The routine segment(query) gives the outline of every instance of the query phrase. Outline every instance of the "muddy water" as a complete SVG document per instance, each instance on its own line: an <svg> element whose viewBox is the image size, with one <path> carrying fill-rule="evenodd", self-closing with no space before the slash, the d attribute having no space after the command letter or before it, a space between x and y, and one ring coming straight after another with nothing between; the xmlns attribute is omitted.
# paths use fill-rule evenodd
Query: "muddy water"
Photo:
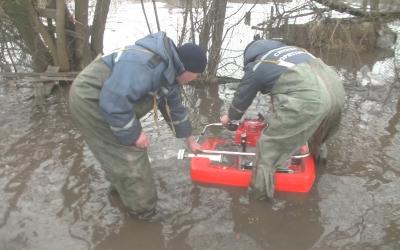
<svg viewBox="0 0 400 250"><path fill-rule="evenodd" d="M171 134L162 123L159 130L153 127L152 117L146 117L143 122L145 130L151 135L152 145L150 150L159 196L158 207L166 213L162 221L152 223L138 221L127 216L117 195L108 193L109 185L96 161L71 123L66 102L68 87L59 87L43 106L32 107L31 90L27 84L1 84L0 91L1 110L0 115L0 194L2 198L0 205L0 249L14 250L27 249L236 249L399 249L400 239L400 149L399 122L400 118L399 85L388 73L374 76L381 77L380 85L364 84L372 75L341 69L346 85L347 94L346 109L339 134L329 144L330 153L327 165L318 167L316 183L308 195L278 194L274 200L267 202L257 202L250 200L245 190L204 186L192 183L189 176L188 162L176 161L176 151L184 145L181 140L173 139ZM226 108L226 101L231 99L235 85L226 84L216 89L190 89L186 92L199 100L190 107L196 121L195 126L200 128L206 123L217 121L218 117ZM265 107L265 98L261 95L253 104L247 116L251 116Z"/></svg>

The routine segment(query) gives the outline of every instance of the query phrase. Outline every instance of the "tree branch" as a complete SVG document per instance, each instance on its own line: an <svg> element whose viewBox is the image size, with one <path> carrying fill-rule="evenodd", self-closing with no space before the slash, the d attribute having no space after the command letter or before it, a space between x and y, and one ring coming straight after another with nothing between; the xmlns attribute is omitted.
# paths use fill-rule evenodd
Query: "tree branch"
<svg viewBox="0 0 400 250"><path fill-rule="evenodd" d="M67 51L66 41L65 18L65 4L64 0L57 0L56 3L56 31L57 37L56 41L57 49L57 55L59 63L60 69L62 71L70 70L69 57Z"/></svg>
<svg viewBox="0 0 400 250"><path fill-rule="evenodd" d="M350 14L354 16L360 17L379 18L379 17L390 18L399 18L400 16L400 12L389 12L391 13L385 12L386 13L380 12L366 12L361 9L354 8L347 5L348 4L341 3L337 1L327 0L313 0L313 1L321 4L331 9L342 13L346 13Z"/></svg>
<svg viewBox="0 0 400 250"><path fill-rule="evenodd" d="M110 0L97 0L95 11L92 28L91 41L91 46L92 56L94 57L98 54L103 52L103 36L108 12L110 3Z"/></svg>

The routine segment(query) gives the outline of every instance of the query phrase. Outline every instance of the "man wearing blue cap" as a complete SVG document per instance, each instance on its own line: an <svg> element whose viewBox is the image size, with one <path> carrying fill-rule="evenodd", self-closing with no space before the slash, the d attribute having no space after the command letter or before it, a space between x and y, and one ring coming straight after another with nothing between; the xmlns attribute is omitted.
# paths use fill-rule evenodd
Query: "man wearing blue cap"
<svg viewBox="0 0 400 250"><path fill-rule="evenodd" d="M279 167L297 150L308 141L310 146L311 153L318 159L321 155L321 149L326 141L336 132L339 126L344 105L344 89L341 79L333 69L305 50L295 46L289 46L281 42L272 40L256 40L247 46L244 53L244 76L236 91L227 115L221 116L221 122L226 124L231 120L237 120L241 118L258 93L270 94L273 105L273 111L268 121L269 125L264 131L257 144L257 164L253 170L252 183L252 190L255 197L259 199L272 198L274 194L274 180L275 170Z"/></svg>
<svg viewBox="0 0 400 250"><path fill-rule="evenodd" d="M98 160L112 186L119 194L124 204L128 209L130 214L143 218L148 218L155 213L157 194L155 185L147 152L150 142L149 138L142 130L140 118L152 110L160 111L177 138L186 138L187 145L193 151L201 149L192 135L192 129L187 112L182 103L180 94L181 86L187 84L198 77L205 69L207 61L205 52L197 45L189 43L177 48L171 39L163 32L159 32L147 36L139 40L135 44L96 59L79 74L71 86L69 98L70 112L75 123L81 132L90 149Z"/></svg>

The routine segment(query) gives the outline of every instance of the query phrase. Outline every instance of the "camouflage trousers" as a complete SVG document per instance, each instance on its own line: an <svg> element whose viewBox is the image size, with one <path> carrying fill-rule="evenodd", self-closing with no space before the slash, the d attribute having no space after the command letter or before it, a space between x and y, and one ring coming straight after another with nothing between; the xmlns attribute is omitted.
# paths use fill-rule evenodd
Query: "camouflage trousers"
<svg viewBox="0 0 400 250"><path fill-rule="evenodd" d="M269 125L263 132L257 145L257 158L253 175L251 187L251 191L256 199L272 198L274 194L274 175L277 167L282 166L297 149L308 141L311 152L318 159L320 146L326 142L338 129L344 104L345 95L343 85L341 80L335 71L317 58L309 63L297 65L286 72L281 76L271 91L271 97L273 104L273 112L268 121Z"/></svg>
<svg viewBox="0 0 400 250"><path fill-rule="evenodd" d="M156 188L148 156L147 151L133 146L126 146L119 143L112 133L108 125L104 120L99 107L98 97L104 81L110 76L110 70L99 57L85 68L76 78L71 87L69 95L69 106L71 115L75 125L79 130L94 156L100 163L102 168L106 174L106 178L110 181L112 186L118 191L124 205L129 209L131 213L138 214L145 213L154 209L156 205L157 197ZM135 105L135 112L137 117L141 117L152 109L153 103L152 98L146 98L137 105Z"/></svg>

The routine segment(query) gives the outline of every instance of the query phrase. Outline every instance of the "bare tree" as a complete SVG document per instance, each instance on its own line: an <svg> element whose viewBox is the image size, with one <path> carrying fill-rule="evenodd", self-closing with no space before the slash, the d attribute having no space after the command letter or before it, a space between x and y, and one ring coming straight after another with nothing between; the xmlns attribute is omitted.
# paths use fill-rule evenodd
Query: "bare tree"
<svg viewBox="0 0 400 250"><path fill-rule="evenodd" d="M212 43L209 55L208 74L212 76L216 76L219 61L220 61L222 43L223 39L225 15L226 11L227 0L215 0L216 2L213 18L212 32L211 39Z"/></svg>
<svg viewBox="0 0 400 250"><path fill-rule="evenodd" d="M215 7L216 1L212 0L209 4L207 0L203 0L202 2L203 20L203 21L200 27L199 38L199 45L206 51L208 50L208 46L210 38L210 35L212 23Z"/></svg>
<svg viewBox="0 0 400 250"><path fill-rule="evenodd" d="M102 52L103 48L103 37L107 15L109 10L110 0L97 0L96 2L92 27L89 27L88 17L89 5L89 0L75 0L75 10L68 9L65 0L47 0L43 1L35 0L22 0L16 1L0 0L0 5L18 32L28 52L32 57L32 63L34 71L40 72L45 70L48 65L54 65L59 67L61 71L80 70L86 65L98 54Z"/></svg>
<svg viewBox="0 0 400 250"><path fill-rule="evenodd" d="M382 12L379 10L380 0L363 0L362 4L362 8L355 8L348 4L341 1L331 0L312 0L326 6L330 9L335 10L340 12L344 12L355 16L362 17L369 17L376 18L380 17L389 18L396 18L400 17L400 12ZM368 3L370 7L370 11L367 11L367 7Z"/></svg>
<svg viewBox="0 0 400 250"><path fill-rule="evenodd" d="M92 57L90 53L90 47L88 42L89 40L89 32L88 15L89 5L87 1L75 0L75 11L76 27L75 31L77 34L75 53L76 60L80 63L79 68L83 68L85 65L89 64L90 60Z"/></svg>
<svg viewBox="0 0 400 250"><path fill-rule="evenodd" d="M91 33L91 41L90 39L92 57L94 57L103 51L103 41L105 26L109 9L110 1L111 0L97 0ZM84 1L90 1L88 0L81 0Z"/></svg>
<svg viewBox="0 0 400 250"><path fill-rule="evenodd" d="M52 62L52 57L49 48L46 46L37 30L37 27L34 27L36 19L32 19L33 13L33 7L30 1L26 0L16 1L9 1L1 0L0 5L18 32L22 40L27 42L25 43L26 49L32 56L32 62L34 71L41 71L45 70L48 64Z"/></svg>
<svg viewBox="0 0 400 250"><path fill-rule="evenodd" d="M65 25L66 27L65 15L66 7L64 1L65 0L56 0L56 19L55 17L56 25L56 38L57 36L56 43L57 54L56 56L58 60L58 67L59 65L61 71L67 71L70 69L69 58L67 49L66 32Z"/></svg>
<svg viewBox="0 0 400 250"><path fill-rule="evenodd" d="M199 44L205 51L209 51L207 73L210 76L215 76L217 72L219 60L220 60L222 42L223 40L224 28L227 0L213 0L209 1L203 0L202 3L203 17L201 25L200 23L199 40Z"/></svg>
<svg viewBox="0 0 400 250"><path fill-rule="evenodd" d="M160 27L159 20L158 16L157 9L156 5L155 0L152 0L154 12L157 26L158 31L160 31Z"/></svg>
<svg viewBox="0 0 400 250"><path fill-rule="evenodd" d="M151 29L147 16L145 9L143 0L141 0L141 5L143 13L145 18L149 33L151 34L152 33Z"/></svg>
<svg viewBox="0 0 400 250"><path fill-rule="evenodd" d="M187 27L187 22L191 7L191 0L186 0L185 3L185 9L183 15L183 23L180 36L178 42L178 47L182 45L182 44L185 39L187 32L186 25Z"/></svg>
<svg viewBox="0 0 400 250"><path fill-rule="evenodd" d="M0 7L0 72L17 72L19 68L24 68L30 64L30 60L28 60L24 53L19 53L19 52L28 50L23 43L20 43L21 38L16 29L12 24L7 16Z"/></svg>

